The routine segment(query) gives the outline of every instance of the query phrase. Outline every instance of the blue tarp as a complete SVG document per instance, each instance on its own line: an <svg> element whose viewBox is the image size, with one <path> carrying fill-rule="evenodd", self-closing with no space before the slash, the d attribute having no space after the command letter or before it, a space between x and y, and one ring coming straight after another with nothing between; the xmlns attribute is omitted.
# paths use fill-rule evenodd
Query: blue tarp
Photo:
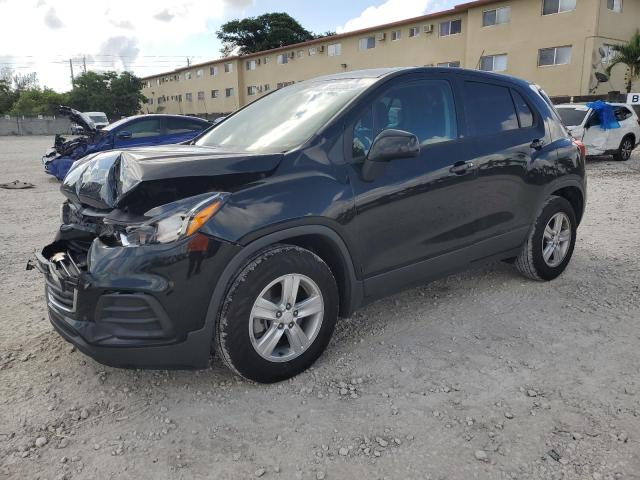
<svg viewBox="0 0 640 480"><path fill-rule="evenodd" d="M593 102L587 103L586 106L596 112L600 121L600 126L603 130L614 129L620 128L620 125L615 116L613 106L607 103L600 100Z"/></svg>

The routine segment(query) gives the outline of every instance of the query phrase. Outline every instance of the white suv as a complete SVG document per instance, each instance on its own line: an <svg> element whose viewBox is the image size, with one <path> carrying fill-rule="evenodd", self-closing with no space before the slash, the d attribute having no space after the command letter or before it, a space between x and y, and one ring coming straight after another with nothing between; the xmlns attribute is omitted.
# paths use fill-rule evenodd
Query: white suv
<svg viewBox="0 0 640 480"><path fill-rule="evenodd" d="M613 106L616 119L620 123L620 128L608 129L601 129L599 118L595 111L582 104L565 104L555 105L563 122L573 137L583 142L586 148L587 155L613 155L615 159L625 161L629 159L633 150L640 142L640 121L634 110L630 105L619 103L609 103Z"/></svg>

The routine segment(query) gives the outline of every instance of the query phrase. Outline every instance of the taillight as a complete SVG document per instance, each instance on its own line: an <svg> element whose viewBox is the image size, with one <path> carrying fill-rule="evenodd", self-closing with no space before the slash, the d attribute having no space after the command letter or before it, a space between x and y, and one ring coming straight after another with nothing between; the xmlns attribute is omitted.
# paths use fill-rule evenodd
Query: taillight
<svg viewBox="0 0 640 480"><path fill-rule="evenodd" d="M573 142L578 148L580 152L581 157L584 159L586 156L586 148L583 142L579 140L574 139Z"/></svg>

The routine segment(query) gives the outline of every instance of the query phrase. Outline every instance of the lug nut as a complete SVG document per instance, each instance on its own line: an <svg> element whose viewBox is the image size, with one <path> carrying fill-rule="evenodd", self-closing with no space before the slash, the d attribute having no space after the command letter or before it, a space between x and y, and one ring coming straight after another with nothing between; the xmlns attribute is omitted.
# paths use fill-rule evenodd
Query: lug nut
<svg viewBox="0 0 640 480"><path fill-rule="evenodd" d="M293 316L296 317L297 317L299 313L298 310L296 310L293 312Z"/></svg>
<svg viewBox="0 0 640 480"><path fill-rule="evenodd" d="M283 323L279 323L277 328L279 329L283 329L284 328L284 324Z"/></svg>
<svg viewBox="0 0 640 480"><path fill-rule="evenodd" d="M276 317L279 318L282 316L282 312L281 311L277 311L276 313Z"/></svg>
<svg viewBox="0 0 640 480"><path fill-rule="evenodd" d="M289 304L286 304L286 309L289 310L291 309L291 304L287 303Z"/></svg>
<svg viewBox="0 0 640 480"><path fill-rule="evenodd" d="M293 328L294 324L294 322L290 322L288 325L289 328Z"/></svg>

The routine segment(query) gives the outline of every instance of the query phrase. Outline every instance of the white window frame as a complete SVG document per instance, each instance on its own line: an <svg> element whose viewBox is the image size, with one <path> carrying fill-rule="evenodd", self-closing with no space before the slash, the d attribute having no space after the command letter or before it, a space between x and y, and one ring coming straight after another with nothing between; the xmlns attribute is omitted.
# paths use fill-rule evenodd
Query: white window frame
<svg viewBox="0 0 640 480"><path fill-rule="evenodd" d="M616 53L614 49L613 51L614 44L606 44L606 43L602 45L602 47L606 54L602 59L602 64L607 64L611 62L615 56L617 52Z"/></svg>
<svg viewBox="0 0 640 480"><path fill-rule="evenodd" d="M442 22L439 23L438 28L438 32L440 37L446 37L451 36L458 35L462 33L462 21L459 17L458 19L454 19ZM453 22L460 22L460 31L461 32L451 33L452 27ZM448 25L448 32L450 33L442 34L442 26L444 25Z"/></svg>
<svg viewBox="0 0 640 480"><path fill-rule="evenodd" d="M319 52L317 52L317 47L309 47L308 51L308 55L311 56L315 55Z"/></svg>
<svg viewBox="0 0 640 480"><path fill-rule="evenodd" d="M368 37L363 37L359 39L358 44L359 50L362 51L373 49L376 47L376 41L375 36L366 36Z"/></svg>
<svg viewBox="0 0 640 480"><path fill-rule="evenodd" d="M411 38L418 37L420 34L420 28L418 27L410 27L409 30L409 37Z"/></svg>
<svg viewBox="0 0 640 480"><path fill-rule="evenodd" d="M211 92L211 98L214 99L219 98L219 89L212 89Z"/></svg>
<svg viewBox="0 0 640 480"><path fill-rule="evenodd" d="M197 78L201 78L202 77L204 73L203 69L200 69L196 70L196 76Z"/></svg>
<svg viewBox="0 0 640 480"><path fill-rule="evenodd" d="M482 71L497 72L502 72L507 70L508 68L508 55L506 54L494 54L492 55L485 55L481 57L481 63L483 58L491 58L492 60L492 66L491 70L484 70ZM496 58L498 57L502 58L503 56L505 59L505 68L503 69L497 70L495 64Z"/></svg>
<svg viewBox="0 0 640 480"><path fill-rule="evenodd" d="M255 70L257 67L257 62L254 58L253 60L247 60L246 63L246 70L250 71L251 70Z"/></svg>
<svg viewBox="0 0 640 480"><path fill-rule="evenodd" d="M332 43L334 44L329 44L327 49L328 53L328 56L340 56L342 53L342 44L340 43Z"/></svg>
<svg viewBox="0 0 640 480"><path fill-rule="evenodd" d="M225 73L233 73L233 63L229 62L228 62L224 64L224 69Z"/></svg>
<svg viewBox="0 0 640 480"><path fill-rule="evenodd" d="M210 76L217 76L218 74L218 67L216 66L211 66L210 69Z"/></svg>
<svg viewBox="0 0 640 480"><path fill-rule="evenodd" d="M247 95L250 96L254 96L258 93L258 89L257 86L248 86L247 89Z"/></svg>
<svg viewBox="0 0 640 480"><path fill-rule="evenodd" d="M606 0L607 2L607 9L615 13L622 13L623 7L623 0ZM611 3L611 7L609 6Z"/></svg>
<svg viewBox="0 0 640 480"><path fill-rule="evenodd" d="M233 87L228 87L226 88L225 89L225 97L228 98L233 97L235 92Z"/></svg>
<svg viewBox="0 0 640 480"><path fill-rule="evenodd" d="M510 23L511 13L511 8L512 7L508 6L501 7L490 9L483 11L482 16L482 27L489 27L507 24ZM484 20L485 14L492 11L495 12L495 16L496 20L495 23L485 25ZM506 12L506 21L499 21L499 16L500 12Z"/></svg>
<svg viewBox="0 0 640 480"><path fill-rule="evenodd" d="M288 63L289 58L287 53L284 53L277 55L277 64L279 65L283 65Z"/></svg>
<svg viewBox="0 0 640 480"><path fill-rule="evenodd" d="M542 0L542 12L541 12L543 16L552 15L563 13L571 12L575 10L577 5L577 0L558 0L558 11L545 14L544 12L544 8L546 0ZM569 3L573 6L563 8L563 4L567 4L565 3Z"/></svg>
<svg viewBox="0 0 640 480"><path fill-rule="evenodd" d="M391 41L397 41L401 39L401 30L395 30L391 32Z"/></svg>
<svg viewBox="0 0 640 480"><path fill-rule="evenodd" d="M572 45L564 45L560 46L541 48L538 51L538 59L537 66L541 68L551 67L563 65L567 65L571 64L572 56ZM540 64L541 54L543 50L554 50L554 58L552 64L548 64L542 65ZM569 48L569 58L567 62L563 63L557 63L558 50L564 48Z"/></svg>

